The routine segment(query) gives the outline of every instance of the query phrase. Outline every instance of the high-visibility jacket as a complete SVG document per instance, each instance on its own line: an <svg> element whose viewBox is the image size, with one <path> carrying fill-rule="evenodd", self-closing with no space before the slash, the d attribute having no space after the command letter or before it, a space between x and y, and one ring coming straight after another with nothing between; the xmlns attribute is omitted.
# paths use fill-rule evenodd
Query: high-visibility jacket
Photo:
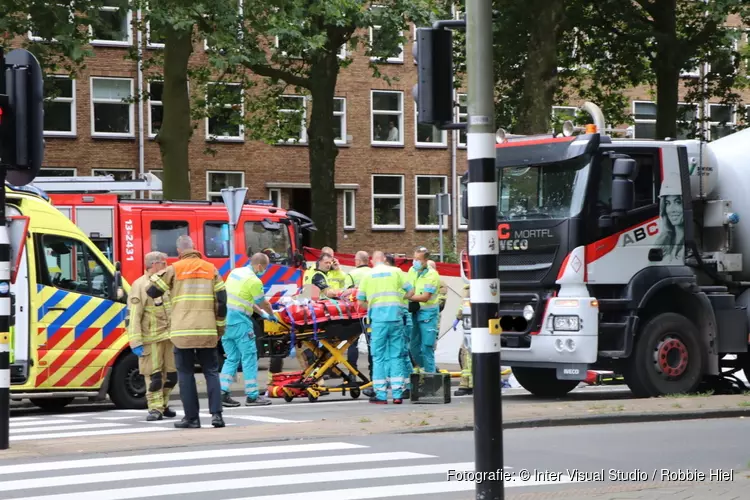
<svg viewBox="0 0 750 500"><path fill-rule="evenodd" d="M448 288L444 281L440 280L439 284L438 295L438 299L439 307L440 311L442 311L447 301L447 294Z"/></svg>
<svg viewBox="0 0 750 500"><path fill-rule="evenodd" d="M462 320L463 316L463 301L460 302L456 315L456 319ZM464 295L463 293L463 298L465 299L470 297L470 286L471 285L467 284L463 286Z"/></svg>
<svg viewBox="0 0 750 500"><path fill-rule="evenodd" d="M372 268L366 265L361 265L350 271L346 278L346 288L358 287L363 277L371 272Z"/></svg>
<svg viewBox="0 0 750 500"><path fill-rule="evenodd" d="M248 267L241 267L233 270L228 276L226 285L227 293L227 306L228 310L227 319L227 325L246 324L252 326L251 318L254 311L253 305L262 303L265 299L264 287L262 282L256 275L252 269Z"/></svg>
<svg viewBox="0 0 750 500"><path fill-rule="evenodd" d="M127 329L128 337L131 348L149 344L168 339L170 327L170 294L167 290L161 297L152 298L146 293L150 286L152 273L148 272L135 280L131 287L130 293L128 297L128 307L129 311Z"/></svg>
<svg viewBox="0 0 750 500"><path fill-rule="evenodd" d="M439 298L440 278L438 272L428 267L417 272L412 266L408 273L407 281L415 290L414 295L418 295L426 292L432 294L428 301L419 303L421 310L434 309L439 310Z"/></svg>
<svg viewBox="0 0 750 500"><path fill-rule="evenodd" d="M306 269L304 273L303 274L303 285L307 285L312 283L312 278L314 274L318 271L316 267Z"/></svg>
<svg viewBox="0 0 750 500"><path fill-rule="evenodd" d="M226 325L227 305L227 296L225 284L213 264L202 259L202 255L196 251L189 251L176 262L161 272L151 277L151 286L146 293L153 298L161 296L167 291L171 291L172 314L170 324L170 339L176 347L182 349L205 348L216 348L219 333L223 331Z"/></svg>
<svg viewBox="0 0 750 500"><path fill-rule="evenodd" d="M403 317L402 301L404 293L410 291L412 287L409 283L404 281L402 274L397 269L381 264L373 268L370 274L363 278L358 289L357 300L368 301L368 316L372 322L402 321Z"/></svg>
<svg viewBox="0 0 750 500"><path fill-rule="evenodd" d="M346 288L346 279L347 275L342 270L338 269L330 269L326 275L327 282L332 288L341 290Z"/></svg>

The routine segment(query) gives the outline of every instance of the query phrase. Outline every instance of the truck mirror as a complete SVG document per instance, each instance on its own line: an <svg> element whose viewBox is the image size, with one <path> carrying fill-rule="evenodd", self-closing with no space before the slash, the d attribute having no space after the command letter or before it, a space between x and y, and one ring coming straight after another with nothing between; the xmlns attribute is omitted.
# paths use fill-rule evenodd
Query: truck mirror
<svg viewBox="0 0 750 500"><path fill-rule="evenodd" d="M622 216L634 208L634 184L633 180L637 175L637 164L634 159L626 158L619 158L614 161L612 179L612 217Z"/></svg>

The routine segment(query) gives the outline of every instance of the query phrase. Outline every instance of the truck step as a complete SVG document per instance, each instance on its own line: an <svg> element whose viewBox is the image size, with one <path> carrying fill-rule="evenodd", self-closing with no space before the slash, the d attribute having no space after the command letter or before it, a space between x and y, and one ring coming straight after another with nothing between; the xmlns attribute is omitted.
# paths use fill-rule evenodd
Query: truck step
<svg viewBox="0 0 750 500"><path fill-rule="evenodd" d="M622 331L626 329L629 323L625 322L601 322L599 325L599 330L601 331L605 330L612 331Z"/></svg>
<svg viewBox="0 0 750 500"><path fill-rule="evenodd" d="M702 286L701 285L700 290L705 293L728 293L728 288L724 286Z"/></svg>
<svg viewBox="0 0 750 500"><path fill-rule="evenodd" d="M619 298L617 299L598 299L599 305L600 310L610 311L615 310L619 310L628 309L632 300L628 299Z"/></svg>
<svg viewBox="0 0 750 500"><path fill-rule="evenodd" d="M615 350L617 351L599 351L598 355L601 357L608 358L619 358L625 356L625 351Z"/></svg>

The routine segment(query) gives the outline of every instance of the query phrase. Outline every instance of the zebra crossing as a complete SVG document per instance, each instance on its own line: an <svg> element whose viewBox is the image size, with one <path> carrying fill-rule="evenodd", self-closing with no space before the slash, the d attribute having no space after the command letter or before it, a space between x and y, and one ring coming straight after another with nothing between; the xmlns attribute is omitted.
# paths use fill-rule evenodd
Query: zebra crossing
<svg viewBox="0 0 750 500"><path fill-rule="evenodd" d="M463 498L476 487L474 481L447 481L449 471L474 471L474 462L413 451L398 451L347 442L316 442L312 443L222 447L162 453L155 449L137 454L105 455L73 460L16 462L0 462L0 499L53 500L116 500L177 497L181 499L316 500L353 500L386 498L406 496L433 500ZM545 486L550 481L506 481L507 488ZM553 484L572 483L568 478Z"/></svg>
<svg viewBox="0 0 750 500"><path fill-rule="evenodd" d="M185 416L181 408L175 408L176 417L152 422L145 422L146 410L115 410L104 412L76 413L68 413L53 415L12 417L10 421L10 442L96 436L137 434L153 432L177 431L172 424ZM247 408L240 408L239 411L228 411L224 409L223 414L227 427L260 424L291 424L304 422L308 420L281 418L273 416L253 414L241 412ZM204 425L208 425L212 416L206 412L201 412L200 417Z"/></svg>

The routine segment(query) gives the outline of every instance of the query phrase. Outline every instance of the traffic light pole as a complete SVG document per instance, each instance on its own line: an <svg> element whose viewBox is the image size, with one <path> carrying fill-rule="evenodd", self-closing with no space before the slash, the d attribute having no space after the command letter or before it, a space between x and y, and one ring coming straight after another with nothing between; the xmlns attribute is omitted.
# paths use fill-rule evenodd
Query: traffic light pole
<svg viewBox="0 0 750 500"><path fill-rule="evenodd" d="M496 227L498 188L495 161L494 98L492 12L492 0L473 0L466 3L466 53L468 96L468 163L469 253L471 264L470 295L472 318L471 338L474 390L475 469L484 478L477 482L475 498L485 500L504 500L500 346L499 313L498 247Z"/></svg>

